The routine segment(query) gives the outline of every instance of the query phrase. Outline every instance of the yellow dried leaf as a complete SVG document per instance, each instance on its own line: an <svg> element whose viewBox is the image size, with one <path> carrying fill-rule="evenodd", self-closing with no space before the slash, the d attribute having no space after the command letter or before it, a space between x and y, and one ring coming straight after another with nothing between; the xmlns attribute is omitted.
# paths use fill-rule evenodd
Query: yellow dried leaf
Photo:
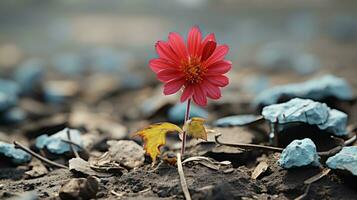
<svg viewBox="0 0 357 200"><path fill-rule="evenodd" d="M205 119L196 117L193 117L193 118L187 121L184 125L183 130L190 136L194 138L199 138L205 140L207 140L207 134L206 130L204 126Z"/></svg>
<svg viewBox="0 0 357 200"><path fill-rule="evenodd" d="M164 123L159 123L150 125L147 127L137 132L136 132L134 136L138 135L142 137L144 141L144 148L147 154L151 157L153 162L155 163L157 157L159 156L160 152L160 147L164 145L166 142L166 134L169 133L178 132L182 132L182 129L174 124L166 122L162 122Z"/></svg>

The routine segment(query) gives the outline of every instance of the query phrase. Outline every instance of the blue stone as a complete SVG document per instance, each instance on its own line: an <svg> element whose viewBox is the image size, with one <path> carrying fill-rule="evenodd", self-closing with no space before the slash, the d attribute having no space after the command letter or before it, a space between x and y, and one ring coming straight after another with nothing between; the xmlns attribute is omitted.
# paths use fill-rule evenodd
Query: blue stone
<svg viewBox="0 0 357 200"><path fill-rule="evenodd" d="M121 73L120 80L121 80L120 83L122 89L137 89L143 87L144 83L144 79L138 75L137 74L129 73Z"/></svg>
<svg viewBox="0 0 357 200"><path fill-rule="evenodd" d="M274 104L277 103L279 99L283 96L287 96L291 98L297 97L302 98L317 100L318 101L328 97L334 97L341 100L353 100L353 95L352 88L345 80L332 75L325 75L325 76L307 81L302 83L289 84L275 87L266 90L259 94L254 100L253 104L256 106L264 105L263 106Z"/></svg>
<svg viewBox="0 0 357 200"><path fill-rule="evenodd" d="M168 110L168 117L169 121L179 123L183 123L184 121L186 109L186 103L179 103L175 105ZM208 112L198 107L193 104L191 104L190 113L190 117L195 117L208 118Z"/></svg>
<svg viewBox="0 0 357 200"><path fill-rule="evenodd" d="M23 164L29 162L31 159L31 155L20 149L16 149L13 144L11 144L3 142L0 141L0 154L7 157L11 159L11 161L15 164Z"/></svg>
<svg viewBox="0 0 357 200"><path fill-rule="evenodd" d="M306 139L292 141L283 151L278 162L280 166L286 169L311 165L314 166L319 166L319 157L316 150L316 147L312 140L308 138L304 138Z"/></svg>
<svg viewBox="0 0 357 200"><path fill-rule="evenodd" d="M12 124L19 123L26 119L26 114L22 109L15 107L8 110L3 114L0 117L0 121L1 123Z"/></svg>
<svg viewBox="0 0 357 200"><path fill-rule="evenodd" d="M272 123L278 122L280 124L284 124L296 122L306 123L312 125L317 125L319 129L324 130L332 134L339 136L344 136L348 134L346 129L347 123L347 114L340 111L334 109L330 109L325 103L316 102L309 99L295 98L287 102L268 106L263 108L262 114L264 118ZM283 126L280 128L284 128Z"/></svg>
<svg viewBox="0 0 357 200"><path fill-rule="evenodd" d="M242 126L253 122L257 120L260 116L249 114L245 115L238 115L230 116L222 118L221 118L217 120L213 123L216 126L222 127L237 126Z"/></svg>
<svg viewBox="0 0 357 200"><path fill-rule="evenodd" d="M30 94L37 85L41 82L44 75L45 70L44 63L42 60L36 59L30 59L21 64L17 69L14 74L14 80L20 85L22 94Z"/></svg>
<svg viewBox="0 0 357 200"><path fill-rule="evenodd" d="M52 64L55 69L60 72L64 74L69 76L78 75L82 74L86 69L85 63L83 58L80 56L76 54L72 54L68 53L67 54L63 54L59 55L53 59L53 63Z"/></svg>
<svg viewBox="0 0 357 200"><path fill-rule="evenodd" d="M70 131L71 141L80 146L82 146L83 141L82 141L80 132L78 131L79 130L66 128L53 135L49 136L46 134L40 136L36 138L36 148L41 149L45 148L50 152L56 154L61 154L69 152L71 152L71 148L69 144L61 140L69 140L67 136L67 131ZM78 147L74 147L79 151L80 150Z"/></svg>
<svg viewBox="0 0 357 200"><path fill-rule="evenodd" d="M131 59L131 58L130 54L126 52L116 51L112 49L108 48L98 48L93 50L90 54L90 64L95 72L111 73L115 73L119 72L126 71L129 66Z"/></svg>
<svg viewBox="0 0 357 200"><path fill-rule="evenodd" d="M16 105L18 100L19 91L19 87L17 83L9 80L1 79L0 80L0 112L2 112Z"/></svg>
<svg viewBox="0 0 357 200"><path fill-rule="evenodd" d="M319 59L317 59L317 57L311 54L308 54L304 53L306 54L297 55L294 60L292 67L296 72L302 75L308 75L318 70L321 66Z"/></svg>
<svg viewBox="0 0 357 200"><path fill-rule="evenodd" d="M353 146L349 147L343 147L341 151L335 155L329 158L328 159L326 163L329 168L334 169L346 170L350 172L354 175L357 176L357 146Z"/></svg>
<svg viewBox="0 0 357 200"><path fill-rule="evenodd" d="M268 88L270 84L270 81L268 77L261 75L257 76L251 76L244 78L243 83L243 89L247 92L253 94L258 94Z"/></svg>

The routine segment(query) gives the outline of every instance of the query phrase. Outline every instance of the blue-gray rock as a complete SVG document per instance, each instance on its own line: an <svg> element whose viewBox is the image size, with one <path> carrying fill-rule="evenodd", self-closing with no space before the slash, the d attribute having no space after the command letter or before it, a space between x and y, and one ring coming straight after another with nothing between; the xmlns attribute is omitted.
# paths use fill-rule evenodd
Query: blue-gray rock
<svg viewBox="0 0 357 200"><path fill-rule="evenodd" d="M245 78L244 79L242 83L243 83L243 89L247 92L253 94L258 94L268 88L270 84L270 81L268 77L266 76L260 75L258 76L249 76Z"/></svg>
<svg viewBox="0 0 357 200"><path fill-rule="evenodd" d="M69 144L65 142L61 141L64 139L64 140L68 140L67 133L69 130L71 138L71 141L80 146L82 146L82 142L81 135L79 131L75 129L70 129L66 128L53 135L49 136L46 134L42 135L37 138L36 139L36 148L41 149L45 148L50 152L54 154L61 154L69 152L71 152L71 148ZM81 150L79 148L75 147L77 150Z"/></svg>
<svg viewBox="0 0 357 200"><path fill-rule="evenodd" d="M144 83L144 78L136 74L130 73L131 72L127 73L121 73L120 80L120 84L122 89L137 89L143 87L145 82Z"/></svg>
<svg viewBox="0 0 357 200"><path fill-rule="evenodd" d="M127 71L130 60L131 62L131 57L129 53L120 51L116 51L112 49L108 48L97 48L90 52L90 64L95 72L112 73Z"/></svg>
<svg viewBox="0 0 357 200"><path fill-rule="evenodd" d="M292 60L293 56L299 54L299 50L296 47L289 43L281 41L273 41L275 42L270 42L262 47L257 53L256 56L256 60L259 66L260 66L266 69L278 69L285 68L291 66L293 61Z"/></svg>
<svg viewBox="0 0 357 200"><path fill-rule="evenodd" d="M353 146L349 147L343 147L341 151L335 155L329 158L328 159L326 163L329 168L334 169L346 170L350 172L354 175L357 176L357 146Z"/></svg>
<svg viewBox="0 0 357 200"><path fill-rule="evenodd" d="M306 139L292 141L283 151L278 162L280 166L286 169L311 165L314 166L319 166L319 157L316 150L316 147L312 140L308 138L304 138Z"/></svg>
<svg viewBox="0 0 357 200"><path fill-rule="evenodd" d="M305 53L303 53L295 56L292 64L292 68L298 73L301 75L307 75L312 73L318 70L321 66L320 60L315 56L311 54Z"/></svg>
<svg viewBox="0 0 357 200"><path fill-rule="evenodd" d="M2 112L16 105L18 100L19 91L19 87L17 83L9 80L1 79L0 80L0 112Z"/></svg>
<svg viewBox="0 0 357 200"><path fill-rule="evenodd" d="M171 122L182 123L184 120L186 108L186 104L184 103L179 103L175 105L168 110L168 118ZM190 113L190 117L197 117L208 118L208 112L198 107L193 104L191 104Z"/></svg>
<svg viewBox="0 0 357 200"><path fill-rule="evenodd" d="M20 149L16 149L13 144L11 144L3 142L0 141L0 154L7 157L8 158L10 158L13 163L16 164L23 164L29 162L31 159L31 155Z"/></svg>
<svg viewBox="0 0 357 200"><path fill-rule="evenodd" d="M1 115L0 116L0 123L9 124L13 124L22 122L26 117L26 113L21 109L17 107L15 107L8 110Z"/></svg>
<svg viewBox="0 0 357 200"><path fill-rule="evenodd" d="M221 127L238 126L242 126L253 122L257 120L260 116L255 115L251 114L246 114L248 115L238 115L230 116L222 118L221 118L217 120L213 123L216 126Z"/></svg>
<svg viewBox="0 0 357 200"><path fill-rule="evenodd" d="M66 54L61 54L55 57L52 62L53 67L58 71L66 75L70 76L79 75L85 71L86 69L85 63L83 58L80 55L68 53Z"/></svg>
<svg viewBox="0 0 357 200"><path fill-rule="evenodd" d="M262 114L264 118L272 123L278 122L280 124L285 124L295 122L299 122L306 123L312 125L317 125L321 130L325 130L330 133L339 136L343 136L349 134L346 130L347 120L348 115L340 111L334 109L330 109L325 103L316 102L308 99L295 98L287 102L268 106L263 108ZM280 128L284 128L283 126Z"/></svg>
<svg viewBox="0 0 357 200"><path fill-rule="evenodd" d="M43 87L43 96L46 102L57 104L58 103L62 103L69 99L74 97L78 92L79 88L79 87L77 83L78 82L61 80L62 81L46 81Z"/></svg>
<svg viewBox="0 0 357 200"><path fill-rule="evenodd" d="M259 94L255 99L253 103L256 106L264 106L273 104L277 103L279 99L283 96L287 96L291 98L297 97L302 98L317 100L318 101L328 97L334 97L341 100L353 100L353 95L352 88L345 80L332 75L325 75L325 76L307 81L302 83L289 84L275 87L266 90Z"/></svg>
<svg viewBox="0 0 357 200"><path fill-rule="evenodd" d="M288 69L295 70L297 73L305 75L317 71L320 67L320 61L315 55L304 52L303 48L298 48L296 44L288 42L282 41L275 41L267 44L262 47L260 51L258 51L256 59L258 65L266 69L275 70Z"/></svg>
<svg viewBox="0 0 357 200"><path fill-rule="evenodd" d="M357 41L357 23L356 19L354 15L337 15L331 20L326 33L332 38L340 42L353 42Z"/></svg>
<svg viewBox="0 0 357 200"><path fill-rule="evenodd" d="M14 74L14 80L20 85L22 94L30 94L37 85L40 84L44 75L45 69L44 63L42 60L38 59L29 59L20 65L17 69Z"/></svg>

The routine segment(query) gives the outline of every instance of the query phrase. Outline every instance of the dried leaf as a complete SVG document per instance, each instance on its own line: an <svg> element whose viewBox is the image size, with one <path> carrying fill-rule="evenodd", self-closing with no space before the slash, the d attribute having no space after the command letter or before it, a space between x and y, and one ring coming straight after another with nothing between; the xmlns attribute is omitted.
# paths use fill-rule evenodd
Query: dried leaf
<svg viewBox="0 0 357 200"><path fill-rule="evenodd" d="M184 164L190 162L196 162L208 168L215 170L220 170L223 168L228 169L226 168L231 168L232 166L230 161L224 161L220 162L208 157L200 156L196 156L188 158L181 163Z"/></svg>
<svg viewBox="0 0 357 200"><path fill-rule="evenodd" d="M153 163L155 163L156 159L160 153L160 149L158 149L166 143L166 134L170 132L182 132L182 129L174 124L166 122L162 122L164 123L159 123L150 125L147 127L135 133L134 136L140 136L143 138L144 142L145 143L144 148L146 152L152 159Z"/></svg>
<svg viewBox="0 0 357 200"><path fill-rule="evenodd" d="M207 140L207 134L206 130L204 126L205 119L196 117L193 117L193 118L187 121L184 125L183 130L190 136L194 138L199 138L205 140Z"/></svg>

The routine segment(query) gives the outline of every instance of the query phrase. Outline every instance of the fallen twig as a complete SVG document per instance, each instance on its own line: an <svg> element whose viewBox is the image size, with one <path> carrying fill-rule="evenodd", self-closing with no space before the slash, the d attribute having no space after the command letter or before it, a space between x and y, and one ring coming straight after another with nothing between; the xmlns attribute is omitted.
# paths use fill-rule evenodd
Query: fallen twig
<svg viewBox="0 0 357 200"><path fill-rule="evenodd" d="M230 143L224 143L219 141L218 138L222 135L220 134L216 134L215 137L215 142L218 144L228 146L235 147L243 149L259 149L268 151L281 152L283 151L283 148L269 146L253 144L239 143L232 144ZM357 139L356 134L347 140L342 142L342 144L335 147L327 151L319 152L316 153L320 156L329 157L334 155L340 151L344 146L347 146L351 144Z"/></svg>
<svg viewBox="0 0 357 200"><path fill-rule="evenodd" d="M229 143L224 143L219 141L218 138L222 135L220 134L216 134L215 136L215 140L217 144L228 146L241 148L246 149L259 149L268 151L281 152L283 151L283 148L268 146L254 144L238 143L233 144Z"/></svg>
<svg viewBox="0 0 357 200"><path fill-rule="evenodd" d="M179 153L177 153L177 163L178 171L180 179L181 186L186 200L191 200L191 198L188 188L184 174L182 164L181 158L181 154Z"/></svg>
<svg viewBox="0 0 357 200"><path fill-rule="evenodd" d="M26 152L37 158L43 162L56 167L61 168L68 169L68 167L64 165L54 162L36 153L30 149L21 144L16 141L15 141L12 143L16 146L14 147L17 148L21 149Z"/></svg>
<svg viewBox="0 0 357 200"><path fill-rule="evenodd" d="M307 196L311 186L311 184L308 184L305 189L304 193L293 200L302 200L303 199Z"/></svg>
<svg viewBox="0 0 357 200"><path fill-rule="evenodd" d="M71 141L71 143L69 144L71 149L74 154L76 158L80 158L80 157L76 149L75 150L75 146L73 144L72 140L71 140L70 131L71 130L67 129L67 136L69 141Z"/></svg>
<svg viewBox="0 0 357 200"><path fill-rule="evenodd" d="M326 168L324 169L319 173L305 180L304 183L306 186L304 193L293 200L301 200L305 198L308 194L312 183L316 182L327 175L331 170L332 169L328 169Z"/></svg>

